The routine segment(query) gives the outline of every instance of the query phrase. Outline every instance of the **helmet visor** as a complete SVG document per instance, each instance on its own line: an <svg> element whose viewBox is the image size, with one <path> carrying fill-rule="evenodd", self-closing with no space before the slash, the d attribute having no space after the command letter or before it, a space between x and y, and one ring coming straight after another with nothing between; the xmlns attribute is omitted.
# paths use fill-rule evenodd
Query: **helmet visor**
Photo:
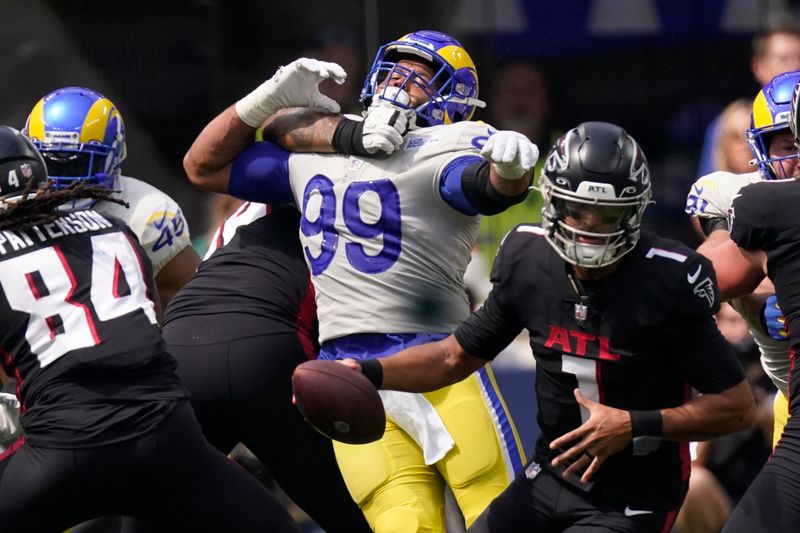
<svg viewBox="0 0 800 533"><path fill-rule="evenodd" d="M557 210L565 216L575 221L591 224L599 224L603 226L609 226L614 229L634 215L636 211L636 206L632 205L615 205L588 203L560 198L554 198L554 203Z"/></svg>
<svg viewBox="0 0 800 533"><path fill-rule="evenodd" d="M87 179L95 177L105 172L104 166L105 160L104 154L91 151L55 151L43 150L42 154L45 160L48 172L51 177L71 177Z"/></svg>

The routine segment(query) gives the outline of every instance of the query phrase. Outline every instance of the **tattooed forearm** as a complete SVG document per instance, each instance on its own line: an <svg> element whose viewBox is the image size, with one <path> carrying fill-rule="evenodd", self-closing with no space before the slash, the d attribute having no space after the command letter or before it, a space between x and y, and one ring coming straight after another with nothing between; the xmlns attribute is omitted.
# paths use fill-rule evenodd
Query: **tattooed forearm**
<svg viewBox="0 0 800 533"><path fill-rule="evenodd" d="M306 152L332 152L332 140L337 125L342 119L341 115L328 113L317 109L302 108L282 109L265 122L263 133L264 140L272 141L291 151Z"/></svg>

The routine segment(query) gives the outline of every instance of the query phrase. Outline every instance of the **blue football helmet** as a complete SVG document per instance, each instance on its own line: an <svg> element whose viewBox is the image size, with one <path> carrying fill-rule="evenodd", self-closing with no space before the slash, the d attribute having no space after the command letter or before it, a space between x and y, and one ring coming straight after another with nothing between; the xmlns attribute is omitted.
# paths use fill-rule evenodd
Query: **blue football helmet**
<svg viewBox="0 0 800 533"><path fill-rule="evenodd" d="M40 151L44 157L50 178L54 181L54 188L58 190L68 187L77 180L112 188L116 178L120 173L120 166L126 155L125 130L122 117L114 104L104 96L90 89L79 87L69 87L56 90L43 97L33 108L23 131Z"/></svg>
<svg viewBox="0 0 800 533"><path fill-rule="evenodd" d="M798 158L798 154L772 158L769 154L770 143L774 134L783 131L788 131L791 104L794 88L800 80L800 71L791 71L776 76L759 92L753 103L751 119L751 127L746 133L747 141L755 157L762 179L782 179L791 177L783 170L783 166L779 165L784 175L778 175L771 163Z"/></svg>
<svg viewBox="0 0 800 533"><path fill-rule="evenodd" d="M420 88L428 97L428 101L415 108L417 126L431 126L469 120L477 107L485 107L485 103L478 99L478 75L473 61L458 41L449 35L437 31L423 30L408 34L381 47L377 53L362 90L360 100L366 108L371 104L373 97L385 99L402 108L411 109L405 98L406 94L385 90L390 85L381 83L387 79L401 79L399 86L402 90L412 84ZM421 60L430 67L434 74L431 80L426 80L410 69L397 63L404 58Z"/></svg>

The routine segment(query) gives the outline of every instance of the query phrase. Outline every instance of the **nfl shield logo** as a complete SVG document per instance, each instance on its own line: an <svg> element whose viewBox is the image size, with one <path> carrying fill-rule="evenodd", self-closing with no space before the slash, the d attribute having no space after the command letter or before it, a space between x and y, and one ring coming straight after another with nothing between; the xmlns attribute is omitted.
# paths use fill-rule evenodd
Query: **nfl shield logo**
<svg viewBox="0 0 800 533"><path fill-rule="evenodd" d="M27 178L29 178L33 175L32 168L29 164L25 163L20 166L21 171L23 176Z"/></svg>
<svg viewBox="0 0 800 533"><path fill-rule="evenodd" d="M588 306L584 304L580 303L575 303L575 319L582 322L582 321L586 320L588 313Z"/></svg>

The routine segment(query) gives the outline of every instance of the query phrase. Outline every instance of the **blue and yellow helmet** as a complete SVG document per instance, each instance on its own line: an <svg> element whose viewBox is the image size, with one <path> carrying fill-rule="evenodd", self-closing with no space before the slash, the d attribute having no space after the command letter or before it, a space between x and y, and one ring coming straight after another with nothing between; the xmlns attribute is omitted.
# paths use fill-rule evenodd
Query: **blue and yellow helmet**
<svg viewBox="0 0 800 533"><path fill-rule="evenodd" d="M791 71L776 76L759 92L753 103L751 119L751 128L745 133L748 143L755 157L762 179L783 179L791 176L778 176L770 163L797 158L798 154L787 156L771 158L769 154L770 143L775 133L788 130L791 104L794 88L800 80L800 71Z"/></svg>
<svg viewBox="0 0 800 533"><path fill-rule="evenodd" d="M397 76L405 79L399 87L403 88L411 84L417 85L428 97L428 101L416 107L417 125L430 126L469 120L477 107L485 107L485 103L478 99L478 76L474 63L466 51L456 39L444 33L428 30L421 30L406 35L381 47L377 53L362 90L360 101L368 108L374 96L388 100L401 107L411 109L404 101L397 101L396 92L385 91L385 87L380 86L383 80ZM434 74L431 80L425 80L410 69L397 63L405 57L421 60L430 66Z"/></svg>
<svg viewBox="0 0 800 533"><path fill-rule="evenodd" d="M120 173L120 166L126 155L125 130L122 117L115 105L108 99L95 91L80 87L66 87L51 92L38 101L31 111L23 131L40 151L44 157L50 178L55 181L55 189L64 189L79 180L112 188L116 178Z"/></svg>

